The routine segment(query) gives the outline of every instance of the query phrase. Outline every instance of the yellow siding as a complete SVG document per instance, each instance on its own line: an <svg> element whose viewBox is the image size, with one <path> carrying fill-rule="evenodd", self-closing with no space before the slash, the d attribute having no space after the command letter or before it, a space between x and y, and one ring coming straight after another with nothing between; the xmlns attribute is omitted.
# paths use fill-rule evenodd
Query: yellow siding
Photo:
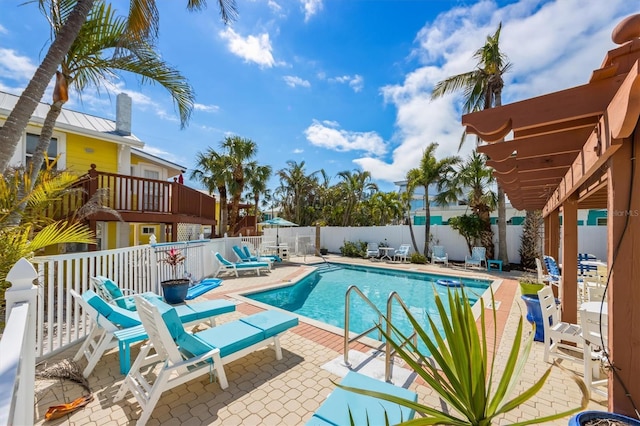
<svg viewBox="0 0 640 426"><path fill-rule="evenodd" d="M117 161L118 155L118 144L99 140L86 136L68 133L67 136L66 150L67 158L67 168L71 171L82 173L86 173L90 168L91 164L95 164L98 171L111 173L117 173L118 167Z"/></svg>
<svg viewBox="0 0 640 426"><path fill-rule="evenodd" d="M111 250L112 249L116 249L117 247L117 222L107 222L107 249Z"/></svg>

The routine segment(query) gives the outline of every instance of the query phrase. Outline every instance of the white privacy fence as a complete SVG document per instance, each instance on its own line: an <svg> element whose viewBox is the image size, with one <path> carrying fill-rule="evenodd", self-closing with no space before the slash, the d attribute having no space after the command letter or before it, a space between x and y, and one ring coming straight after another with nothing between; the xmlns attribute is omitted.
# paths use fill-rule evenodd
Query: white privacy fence
<svg viewBox="0 0 640 426"><path fill-rule="evenodd" d="M398 247L402 244L412 244L411 252L414 252L409 225L397 225L395 226L356 227L321 227L321 247L327 248L329 252L340 253L340 248L346 241L355 242L359 241L380 243L385 242L391 247ZM447 225L431 225L430 232L432 239L432 245L443 245L451 260L463 261L465 256L469 254L465 240L458 232ZM606 259L607 253L607 226L578 226L578 252L583 253L590 253L601 259ZM299 237L311 238L311 242L315 243L316 227L280 227L278 231L280 241L288 242L291 247ZM519 250L521 245L522 225L507 225L507 242L509 261L513 263L520 263L520 257ZM425 225L413 226L414 235L419 252L423 252L425 237ZM263 238L275 241L276 229L265 228ZM496 255L498 250L497 241L498 225L492 225Z"/></svg>

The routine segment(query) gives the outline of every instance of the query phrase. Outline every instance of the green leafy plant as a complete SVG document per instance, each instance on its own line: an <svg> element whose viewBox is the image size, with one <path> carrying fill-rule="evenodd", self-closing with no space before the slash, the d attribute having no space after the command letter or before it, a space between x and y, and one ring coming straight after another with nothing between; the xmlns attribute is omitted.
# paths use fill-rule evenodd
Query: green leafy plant
<svg viewBox="0 0 640 426"><path fill-rule="evenodd" d="M448 310L436 292L435 300L443 331L439 330L431 315L428 315L429 328L434 337L430 337L407 308L403 308L417 334L418 338L431 353L431 359L421 353L416 344L392 324L388 333L384 323L377 326L398 354L440 397L449 407L440 409L382 393L338 385L350 391L375 397L399 404L413 409L424 417L407 421L406 424L486 425L490 425L494 419L514 409L531 398L541 389L556 363L550 366L532 386L511 399L514 388L519 382L533 343L534 332L523 339L523 319L521 314L515 336L501 376L497 377L495 371L497 344L494 338L493 351L489 350L486 328L484 303L481 298L481 325L479 328L464 290L448 290ZM589 401L588 390L580 378L571 373L582 393L581 406L556 414L512 424L524 425L537 424L562 418L585 409ZM496 315L493 309L494 329L495 334Z"/></svg>
<svg viewBox="0 0 640 426"><path fill-rule="evenodd" d="M411 253L409 258L411 263L422 264L426 264L427 260L426 256L421 253L416 252L412 252L414 253Z"/></svg>
<svg viewBox="0 0 640 426"><path fill-rule="evenodd" d="M356 242L344 241L344 245L340 247L340 251L343 256L348 257L365 257L367 244L366 242L358 241Z"/></svg>

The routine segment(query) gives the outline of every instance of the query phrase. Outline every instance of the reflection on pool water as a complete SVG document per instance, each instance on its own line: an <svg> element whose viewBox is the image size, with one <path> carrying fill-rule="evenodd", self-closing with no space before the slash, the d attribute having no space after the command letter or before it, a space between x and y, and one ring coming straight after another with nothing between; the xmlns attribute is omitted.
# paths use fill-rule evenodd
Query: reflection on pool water
<svg viewBox="0 0 640 426"><path fill-rule="evenodd" d="M437 280L460 282L465 289L471 303L475 303L490 285L492 281L472 278L448 276L351 265L323 264L314 272L297 283L292 285L244 295L247 298L273 306L340 328L344 328L345 294L350 286L356 285L384 315L389 294L395 290L407 306L414 317L427 328L427 314L439 325L439 316L434 300L434 290L445 300L450 286L436 284ZM352 294L350 301L350 332L361 333L380 321L377 315L358 295ZM393 314L393 324L406 333L410 332L411 326L398 303L394 301ZM376 338L377 333L370 336Z"/></svg>

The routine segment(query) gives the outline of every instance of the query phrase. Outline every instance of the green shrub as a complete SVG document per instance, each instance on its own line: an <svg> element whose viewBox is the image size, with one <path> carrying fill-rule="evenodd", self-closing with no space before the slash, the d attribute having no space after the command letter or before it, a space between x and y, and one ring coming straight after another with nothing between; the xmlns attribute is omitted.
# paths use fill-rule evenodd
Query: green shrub
<svg viewBox="0 0 640 426"><path fill-rule="evenodd" d="M340 247L340 251L342 256L349 257L366 257L366 250L367 244L366 242L358 241L356 242L344 241L344 245Z"/></svg>
<svg viewBox="0 0 640 426"><path fill-rule="evenodd" d="M416 252L415 252L411 254L409 258L411 263L421 264L425 264L428 263L427 260L426 256L420 253Z"/></svg>

